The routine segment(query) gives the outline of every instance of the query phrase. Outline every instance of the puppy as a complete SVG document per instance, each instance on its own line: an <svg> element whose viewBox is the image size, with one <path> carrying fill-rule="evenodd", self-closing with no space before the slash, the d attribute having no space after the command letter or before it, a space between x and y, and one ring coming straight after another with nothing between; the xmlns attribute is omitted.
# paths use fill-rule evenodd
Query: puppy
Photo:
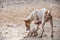
<svg viewBox="0 0 60 40"><path fill-rule="evenodd" d="M53 19L51 13L51 9L49 10L45 8L43 8L39 10L37 9L33 10L33 11L25 20L24 19L26 28L27 32L29 29L30 31L30 25L33 20L35 24L38 25L37 28L38 26L37 30L33 30L31 34L32 35L34 33L36 33L36 35L40 24L42 24L42 29L43 29L41 34L41 38L42 37L44 30L44 26L46 22L50 21L51 27L52 28L51 37L53 37ZM30 33L32 31L28 32Z"/></svg>

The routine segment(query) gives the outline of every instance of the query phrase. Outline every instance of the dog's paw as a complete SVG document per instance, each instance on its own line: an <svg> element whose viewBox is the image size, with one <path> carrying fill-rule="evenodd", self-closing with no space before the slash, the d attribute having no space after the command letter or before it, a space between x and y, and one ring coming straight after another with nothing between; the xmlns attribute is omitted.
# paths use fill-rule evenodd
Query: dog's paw
<svg viewBox="0 0 60 40"><path fill-rule="evenodd" d="M33 37L37 37L37 35L33 35Z"/></svg>
<svg viewBox="0 0 60 40"><path fill-rule="evenodd" d="M37 36L40 38L42 38L42 36Z"/></svg>
<svg viewBox="0 0 60 40"><path fill-rule="evenodd" d="M53 35L50 36L53 37Z"/></svg>

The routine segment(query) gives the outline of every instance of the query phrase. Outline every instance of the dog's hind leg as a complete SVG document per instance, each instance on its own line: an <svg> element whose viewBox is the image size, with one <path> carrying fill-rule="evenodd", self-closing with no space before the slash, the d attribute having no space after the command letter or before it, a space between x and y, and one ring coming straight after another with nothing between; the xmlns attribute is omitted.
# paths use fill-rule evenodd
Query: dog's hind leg
<svg viewBox="0 0 60 40"><path fill-rule="evenodd" d="M50 24L52 29L51 36L52 38L53 36L53 20L51 15L50 20Z"/></svg>

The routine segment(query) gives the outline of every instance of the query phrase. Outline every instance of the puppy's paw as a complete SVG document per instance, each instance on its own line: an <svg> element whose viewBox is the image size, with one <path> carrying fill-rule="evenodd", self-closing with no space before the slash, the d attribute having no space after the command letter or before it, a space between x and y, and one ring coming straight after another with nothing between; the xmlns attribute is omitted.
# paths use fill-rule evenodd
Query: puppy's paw
<svg viewBox="0 0 60 40"><path fill-rule="evenodd" d="M42 38L42 36L37 36L40 38Z"/></svg>
<svg viewBox="0 0 60 40"><path fill-rule="evenodd" d="M53 35L50 36L53 37Z"/></svg>

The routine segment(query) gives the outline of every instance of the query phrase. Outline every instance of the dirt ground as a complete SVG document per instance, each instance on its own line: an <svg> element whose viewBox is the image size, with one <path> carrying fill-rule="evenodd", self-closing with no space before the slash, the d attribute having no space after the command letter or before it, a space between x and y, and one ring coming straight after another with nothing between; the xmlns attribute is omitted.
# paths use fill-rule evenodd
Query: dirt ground
<svg viewBox="0 0 60 40"><path fill-rule="evenodd" d="M3 6L3 8L0 8L0 40L60 40L60 6L57 2L56 4L54 3L43 2L36 4L37 3L29 4L24 4L20 5L20 4L18 5L14 4L16 5ZM54 32L53 30L54 34L54 36L52 39L50 36L51 32L51 28L49 22L45 24L45 31L43 37L44 38L37 37L41 35L41 29L42 31L41 25L39 30L38 33L39 35L36 37L30 37L24 38L27 34L25 28L24 21L23 20L35 9L39 9L44 7L48 9L49 9L49 6L52 5L52 12L51 13L53 17L53 18ZM31 25L34 26L34 25L35 24ZM47 36L46 37L46 35L47 35Z"/></svg>

